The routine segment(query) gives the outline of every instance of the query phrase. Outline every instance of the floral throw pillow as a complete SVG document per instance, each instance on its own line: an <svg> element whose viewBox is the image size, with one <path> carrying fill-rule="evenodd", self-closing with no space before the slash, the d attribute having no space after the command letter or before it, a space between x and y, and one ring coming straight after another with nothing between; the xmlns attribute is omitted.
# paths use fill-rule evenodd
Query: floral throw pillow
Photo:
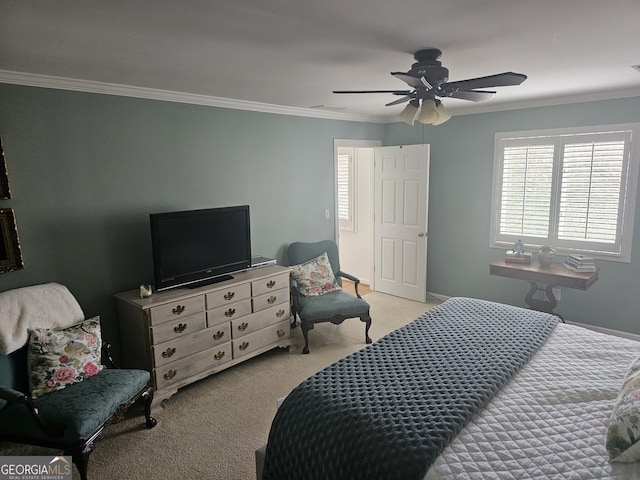
<svg viewBox="0 0 640 480"><path fill-rule="evenodd" d="M53 329L30 329L28 347L29 386L33 399L53 391L62 389L68 385L79 382L96 374L103 368L101 361L101 338L100 317L93 317L65 328Z"/></svg>
<svg viewBox="0 0 640 480"><path fill-rule="evenodd" d="M606 443L606 448L612 462L634 462L640 460L640 358L637 358L628 370L622 388L619 393L608 423Z"/></svg>
<svg viewBox="0 0 640 480"><path fill-rule="evenodd" d="M341 290L340 286L337 282L326 252L311 260L301 264L292 266L292 275L297 283L298 291L305 296L317 296L336 291Z"/></svg>

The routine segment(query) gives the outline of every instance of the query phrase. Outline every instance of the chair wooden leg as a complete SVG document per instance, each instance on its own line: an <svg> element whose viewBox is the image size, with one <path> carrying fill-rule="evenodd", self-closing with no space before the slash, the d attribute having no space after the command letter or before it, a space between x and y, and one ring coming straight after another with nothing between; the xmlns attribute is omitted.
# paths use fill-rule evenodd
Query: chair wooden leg
<svg viewBox="0 0 640 480"><path fill-rule="evenodd" d="M147 429L153 428L157 424L157 420L151 416L151 407L153 399L153 394L154 392L152 387L148 387L146 391L142 393L141 397L144 401L145 417L145 425Z"/></svg>
<svg viewBox="0 0 640 480"><path fill-rule="evenodd" d="M313 323L304 321L305 320L301 320L301 328L305 342L305 344L302 353L305 354L309 354L309 350L308 331L314 328L314 327Z"/></svg>
<svg viewBox="0 0 640 480"><path fill-rule="evenodd" d="M369 328L370 330L372 320L369 314L368 314L361 316L361 321L365 322L365 340L366 344L371 344L372 340L369 336Z"/></svg>
<svg viewBox="0 0 640 480"><path fill-rule="evenodd" d="M94 450L95 446L93 439L92 439L81 445L75 445L63 453L66 455L70 455L80 474L81 480L87 480L87 473L89 457Z"/></svg>

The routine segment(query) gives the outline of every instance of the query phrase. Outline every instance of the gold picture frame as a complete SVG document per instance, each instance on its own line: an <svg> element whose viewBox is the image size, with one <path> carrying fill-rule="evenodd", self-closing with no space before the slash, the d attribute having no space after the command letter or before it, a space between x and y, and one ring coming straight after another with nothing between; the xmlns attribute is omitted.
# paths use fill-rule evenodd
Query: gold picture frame
<svg viewBox="0 0 640 480"><path fill-rule="evenodd" d="M0 209L0 273L3 273L23 269L24 265L20 247L17 229L14 212L11 208Z"/></svg>
<svg viewBox="0 0 640 480"><path fill-rule="evenodd" d="M9 186L7 168L2 144L2 140L0 137L0 199L10 199L11 195Z"/></svg>

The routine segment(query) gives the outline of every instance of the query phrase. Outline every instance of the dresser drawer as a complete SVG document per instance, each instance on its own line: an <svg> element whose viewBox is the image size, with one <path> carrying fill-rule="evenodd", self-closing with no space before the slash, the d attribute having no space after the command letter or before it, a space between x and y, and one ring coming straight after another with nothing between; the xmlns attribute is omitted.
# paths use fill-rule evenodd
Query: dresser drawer
<svg viewBox="0 0 640 480"><path fill-rule="evenodd" d="M152 352L155 368L175 361L193 354L213 347L230 340L229 331L230 327L228 323L227 324L194 332L173 340L152 346Z"/></svg>
<svg viewBox="0 0 640 480"><path fill-rule="evenodd" d="M204 311L178 320L170 321L151 327L151 338L153 344L158 344L166 341L183 337L189 334L206 328L206 316Z"/></svg>
<svg viewBox="0 0 640 480"><path fill-rule="evenodd" d="M207 311L207 322L208 326L211 326L247 315L251 313L251 299L247 298L238 302L223 306Z"/></svg>
<svg viewBox="0 0 640 480"><path fill-rule="evenodd" d="M263 310L272 306L280 304L289 301L289 289L285 287L280 289L263 295L257 296L252 299L253 305L253 312L257 312Z"/></svg>
<svg viewBox="0 0 640 480"><path fill-rule="evenodd" d="M287 318L287 320L260 330L233 341L233 357L237 358L241 357L261 348L283 340L291 336L290 329L290 324Z"/></svg>
<svg viewBox="0 0 640 480"><path fill-rule="evenodd" d="M171 320L175 320L186 317L199 312L204 312L205 308L204 298L201 294L197 296L162 305L156 306L149 309L150 317L150 324L155 325Z"/></svg>
<svg viewBox="0 0 640 480"><path fill-rule="evenodd" d="M170 385L187 379L192 376L207 370L213 369L232 360L232 349L231 342L227 342L210 349L203 351L182 359L154 369L156 390L160 390Z"/></svg>
<svg viewBox="0 0 640 480"><path fill-rule="evenodd" d="M285 273L277 275L259 280L251 282L251 289L253 297L258 296L284 288L289 286L289 273Z"/></svg>
<svg viewBox="0 0 640 480"><path fill-rule="evenodd" d="M289 303L283 303L231 322L232 330L232 338L236 339L256 331L284 320L289 321Z"/></svg>
<svg viewBox="0 0 640 480"><path fill-rule="evenodd" d="M251 298L251 288L250 284L246 283L244 284L237 285L224 289L222 289L212 292L206 294L206 301L207 309L212 309L221 306L236 302L240 300Z"/></svg>

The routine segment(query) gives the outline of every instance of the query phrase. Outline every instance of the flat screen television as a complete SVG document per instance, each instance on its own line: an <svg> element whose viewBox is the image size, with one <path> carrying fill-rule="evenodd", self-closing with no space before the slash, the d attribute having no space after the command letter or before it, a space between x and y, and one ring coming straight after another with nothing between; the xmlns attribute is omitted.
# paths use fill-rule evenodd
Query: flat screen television
<svg viewBox="0 0 640 480"><path fill-rule="evenodd" d="M193 287L232 278L231 273L247 269L251 263L250 218L248 205L150 214L151 233L155 288L159 291L181 286Z"/></svg>

